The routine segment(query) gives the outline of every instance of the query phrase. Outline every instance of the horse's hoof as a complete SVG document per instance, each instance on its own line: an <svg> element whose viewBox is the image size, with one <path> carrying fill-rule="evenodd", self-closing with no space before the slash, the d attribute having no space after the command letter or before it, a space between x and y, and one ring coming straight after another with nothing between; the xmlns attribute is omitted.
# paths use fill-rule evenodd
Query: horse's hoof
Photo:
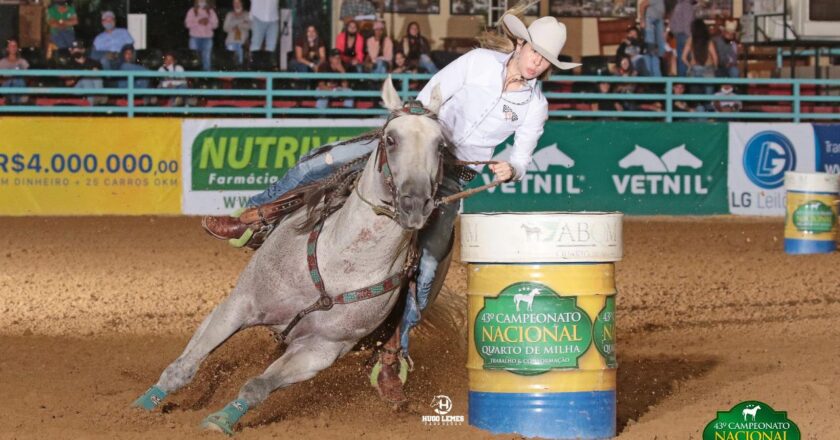
<svg viewBox="0 0 840 440"><path fill-rule="evenodd" d="M225 406L223 409L206 417L202 422L201 427L206 430L216 431L224 433L230 437L234 434L234 427L240 418L247 412L248 406L246 402L238 399Z"/></svg>
<svg viewBox="0 0 840 440"><path fill-rule="evenodd" d="M146 392L133 402L132 406L149 411L153 410L160 404L167 394L166 392L155 386L151 386Z"/></svg>

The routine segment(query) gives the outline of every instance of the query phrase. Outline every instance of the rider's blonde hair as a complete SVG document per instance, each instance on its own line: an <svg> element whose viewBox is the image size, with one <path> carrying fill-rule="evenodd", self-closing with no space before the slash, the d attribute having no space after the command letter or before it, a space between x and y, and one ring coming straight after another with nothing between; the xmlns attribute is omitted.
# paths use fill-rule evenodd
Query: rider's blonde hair
<svg viewBox="0 0 840 440"><path fill-rule="evenodd" d="M495 27L484 31L476 37L479 47L505 53L515 52L518 40L509 30L500 17ZM518 17L524 24L524 13L530 6L538 1L522 0L511 8L506 11L502 16L507 15L512 15ZM546 81L553 71L553 64L552 63L538 79Z"/></svg>

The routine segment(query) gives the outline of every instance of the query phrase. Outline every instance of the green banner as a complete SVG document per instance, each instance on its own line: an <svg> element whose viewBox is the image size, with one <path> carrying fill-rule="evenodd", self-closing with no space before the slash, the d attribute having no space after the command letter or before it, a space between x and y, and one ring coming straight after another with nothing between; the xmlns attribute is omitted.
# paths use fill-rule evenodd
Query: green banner
<svg viewBox="0 0 840 440"><path fill-rule="evenodd" d="M703 215L728 213L727 196L727 158L728 132L726 124L697 123L621 122L548 122L523 180L506 184L467 199L464 204L464 212L561 211L619 211L630 214ZM512 138L496 149L495 160L506 160L511 156ZM492 181L492 175L486 168L470 186L478 186Z"/></svg>
<svg viewBox="0 0 840 440"><path fill-rule="evenodd" d="M191 146L192 170L192 190L263 190L293 167L303 155L323 145L357 135L370 129L370 127L214 127L203 130L195 136Z"/></svg>
<svg viewBox="0 0 840 440"><path fill-rule="evenodd" d="M765 403L759 401L752 400L742 402L734 406L728 411L718 411L716 418L707 424L703 432L702 440L801 440L801 433L797 425L787 417L787 411L776 411Z"/></svg>

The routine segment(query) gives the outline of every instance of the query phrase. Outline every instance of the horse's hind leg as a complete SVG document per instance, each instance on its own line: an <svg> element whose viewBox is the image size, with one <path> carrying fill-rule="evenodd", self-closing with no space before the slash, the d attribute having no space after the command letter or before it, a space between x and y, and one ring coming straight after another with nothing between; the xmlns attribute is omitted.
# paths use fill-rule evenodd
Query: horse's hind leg
<svg viewBox="0 0 840 440"><path fill-rule="evenodd" d="M220 430L232 436L234 426L237 422L247 411L265 400L272 391L312 378L319 372L333 364L338 358L352 348L352 344L324 340L310 337L293 341L287 348L282 356L269 366L263 374L251 379L241 388L237 398L219 411L210 415L203 421L202 426L207 429Z"/></svg>
<svg viewBox="0 0 840 440"><path fill-rule="evenodd" d="M164 370L156 384L134 402L134 406L150 410L158 406L166 395L179 389L191 381L201 362L217 347L232 335L245 326L250 325L248 314L250 300L243 295L233 294L216 307L204 320L189 342L182 354Z"/></svg>

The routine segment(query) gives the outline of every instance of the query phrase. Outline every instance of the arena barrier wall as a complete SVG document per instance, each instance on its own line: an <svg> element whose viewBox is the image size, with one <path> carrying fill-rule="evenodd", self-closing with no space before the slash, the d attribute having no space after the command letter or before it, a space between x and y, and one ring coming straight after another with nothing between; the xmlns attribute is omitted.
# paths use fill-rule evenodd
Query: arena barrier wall
<svg viewBox="0 0 840 440"><path fill-rule="evenodd" d="M0 123L0 215L148 215L177 214L198 215L230 213L244 205L249 197L263 190L313 149L339 139L345 139L380 125L383 119L239 119L4 117ZM731 214L783 216L785 212L784 171L840 173L840 124L760 124L730 123L582 122L548 121L525 180L504 185L465 200L464 212L501 211L580 211L617 210L633 215L692 215ZM495 159L508 158L515 139L510 138L496 149ZM486 169L471 185L487 183L493 177Z"/></svg>
<svg viewBox="0 0 840 440"><path fill-rule="evenodd" d="M33 215L109 215L181 214L181 164L179 158L181 120L168 118L144 118L140 119L63 117L2 117L0 123L0 215L28 216Z"/></svg>

